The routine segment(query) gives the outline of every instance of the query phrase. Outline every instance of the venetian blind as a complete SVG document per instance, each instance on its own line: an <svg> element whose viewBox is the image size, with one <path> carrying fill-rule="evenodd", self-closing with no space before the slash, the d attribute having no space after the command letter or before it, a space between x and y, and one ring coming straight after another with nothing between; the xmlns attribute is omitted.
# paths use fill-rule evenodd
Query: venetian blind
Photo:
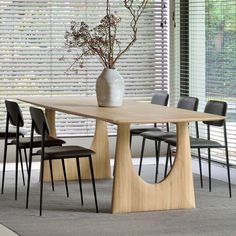
<svg viewBox="0 0 236 236"><path fill-rule="evenodd" d="M67 71L73 61L73 50L70 54L65 47L64 33L70 26L70 21L84 21L91 27L95 26L106 13L106 0L42 0L38 1L30 0L2 0L0 7L0 98L0 125L5 127L5 112L4 99L20 96L54 96L81 95L88 96L95 95L95 82L103 68L95 58L88 58L85 62L83 67L73 71ZM150 0L138 24L138 39L134 45L118 62L116 66L123 77L125 82L125 96L132 99L141 100L149 100L155 90L168 90L168 47L167 6L166 0ZM58 135L93 135L94 121L57 112L56 122ZM132 36L129 24L131 17L129 11L125 8L122 0L111 0L111 10L122 18L117 36L123 42L121 46L125 46ZM30 122L27 104L20 103L26 122L26 126L30 128ZM110 133L116 132L111 128ZM135 5L140 1L134 1Z"/></svg>
<svg viewBox="0 0 236 236"><path fill-rule="evenodd" d="M171 98L174 104L180 95L187 95L199 97L200 103L199 110L203 112L206 102L211 99L227 101L228 105L227 124L229 150L231 163L236 162L236 102L235 104L236 96L235 90L236 82L236 0L220 0L216 1L212 0L175 0L174 8L171 14L173 14L172 23L175 39L172 43L174 59L172 63L173 74L175 79L172 81L171 92L176 95ZM217 160L225 162L225 153L217 148L216 151L212 152L212 156ZM223 134L220 129L214 127L212 135L217 141L223 142ZM200 134L204 136L206 132L206 127L201 125Z"/></svg>

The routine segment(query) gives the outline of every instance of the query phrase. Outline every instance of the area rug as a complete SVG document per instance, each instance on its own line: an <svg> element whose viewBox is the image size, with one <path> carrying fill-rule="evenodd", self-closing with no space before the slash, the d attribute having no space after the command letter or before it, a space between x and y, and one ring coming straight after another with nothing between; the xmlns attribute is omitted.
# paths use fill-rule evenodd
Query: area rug
<svg viewBox="0 0 236 236"><path fill-rule="evenodd" d="M70 198L66 197L64 182L56 182L54 193L51 189L50 183L46 183L44 188L43 211L42 217L39 216L39 193L38 172L34 171L30 192L29 209L25 209L26 189L20 181L19 186L18 201L14 201L14 172L8 172L6 175L6 187L3 195L0 194L0 222L17 233L22 236L95 236L160 236L164 235L179 236L185 235L189 236L193 235L216 236L236 235L236 194L234 184L232 188L233 197L230 199L228 195L228 188L227 183L216 180L212 180L212 192L208 192L208 179L204 177L204 188L201 189L198 175L194 175L194 180L196 204L196 209L184 209L165 211L140 212L125 214L110 214L111 204L112 180L101 180L96 182L98 201L99 213L95 213L95 207L91 182L87 181L83 181L84 205L80 204L79 186L76 181L69 182L69 186ZM142 178L148 182L153 183L155 174L155 166L148 165L143 167Z"/></svg>

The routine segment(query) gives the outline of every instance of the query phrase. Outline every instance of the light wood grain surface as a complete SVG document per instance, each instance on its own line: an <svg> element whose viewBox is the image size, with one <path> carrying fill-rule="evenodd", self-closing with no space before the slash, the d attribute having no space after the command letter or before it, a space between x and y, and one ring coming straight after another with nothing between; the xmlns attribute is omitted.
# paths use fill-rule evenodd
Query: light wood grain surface
<svg viewBox="0 0 236 236"><path fill-rule="evenodd" d="M74 96L63 96L59 97L22 97L17 99L37 106L43 107L50 110L54 110L67 113L90 118L98 119L115 124L126 123L145 123L184 122L196 121L217 120L224 119L224 117L209 114L205 114L201 112L197 112L180 109L172 107L161 106L153 104L148 103L144 103L127 100L125 100L122 107L112 108L98 107L97 103L95 98Z"/></svg>
<svg viewBox="0 0 236 236"><path fill-rule="evenodd" d="M193 184L192 167L189 145L188 124L186 123L177 123L177 137L179 141L177 147L176 159L172 169L165 180L157 184L146 183L141 177L139 177L132 164L129 142L129 125L125 124L119 125L118 130L116 157L115 177L113 187L112 210L113 213L118 213L142 211L178 209L189 208L195 208L195 200Z"/></svg>

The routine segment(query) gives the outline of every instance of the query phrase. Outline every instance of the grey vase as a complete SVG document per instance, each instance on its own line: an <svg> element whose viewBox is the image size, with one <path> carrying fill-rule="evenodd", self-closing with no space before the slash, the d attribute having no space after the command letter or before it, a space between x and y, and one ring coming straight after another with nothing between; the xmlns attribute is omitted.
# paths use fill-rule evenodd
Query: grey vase
<svg viewBox="0 0 236 236"><path fill-rule="evenodd" d="M107 107L117 107L122 106L123 101L124 89L124 81L122 77L116 69L112 69L104 68L102 72L98 78L96 84L96 90L97 100L98 106Z"/></svg>

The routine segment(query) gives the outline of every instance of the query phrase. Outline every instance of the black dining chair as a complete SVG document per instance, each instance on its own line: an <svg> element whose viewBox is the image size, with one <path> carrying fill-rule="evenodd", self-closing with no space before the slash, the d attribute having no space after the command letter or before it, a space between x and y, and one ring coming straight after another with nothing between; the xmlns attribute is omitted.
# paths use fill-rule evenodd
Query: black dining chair
<svg viewBox="0 0 236 236"><path fill-rule="evenodd" d="M16 138L16 129L11 127L8 127L8 131L7 136L9 139ZM5 140L6 134L6 127L5 130L0 129L0 140ZM27 130L23 128L20 127L19 131L19 135L23 137L27 134Z"/></svg>
<svg viewBox="0 0 236 236"><path fill-rule="evenodd" d="M208 175L209 181L209 190L211 193L211 149L218 148L224 148L225 152L227 171L228 180L229 194L230 198L232 195L231 188L230 169L229 160L228 147L227 138L226 119L222 119L224 120L216 121L203 121L203 122L207 127L207 138L199 138L201 137L196 138L190 137L190 145L191 149L207 149L208 153L208 167L209 177ZM227 103L222 101L217 101L212 100L208 101L203 112L217 115L226 116L227 112ZM219 142L214 140L214 136L212 140L211 129L213 127L221 127L223 128L223 132L224 142L223 144ZM168 150L168 156L172 155L171 154L171 150L170 146L172 146L176 147L177 141L176 137L172 137L165 140L169 147ZM201 165L201 162L198 163ZM199 174L202 175L202 173Z"/></svg>
<svg viewBox="0 0 236 236"><path fill-rule="evenodd" d="M5 170L7 155L7 145L15 145L16 147L16 159L15 164L16 162L15 173L15 200L17 200L17 196L18 174L18 168L19 156L22 163L21 150L25 150L30 148L30 137L22 137L22 135L20 135L20 127L24 127L24 122L22 112L17 102L11 101L6 100L5 102L7 111L6 128L6 133L7 135L8 133L9 123L14 127L16 128L16 136L9 144L8 141L8 136L6 135L5 142L4 154L3 165L2 189L2 194L4 188ZM47 146L59 146L65 143L65 141L63 140L51 137L48 137L44 144ZM40 137L36 137L33 144L33 147L41 147L41 141ZM52 170L52 163L50 162L49 161L51 173L52 187L54 191L53 175ZM23 165L22 168L23 170Z"/></svg>
<svg viewBox="0 0 236 236"><path fill-rule="evenodd" d="M83 205L83 198L81 177L80 170L80 158L88 158L89 162L91 176L94 195L95 202L96 212L98 212L97 198L96 191L94 176L92 160L92 156L95 154L94 151L80 146L66 146L50 147L46 147L45 142L48 137L50 132L46 117L42 110L34 107L30 107L30 112L32 120L31 133L31 140L29 160L29 171L27 189L26 208L28 208L29 193L31 173L32 159L33 145L35 137L34 136L34 131L38 134L41 139L41 149L37 151L37 154L41 156L41 160L40 183L40 217L42 214L43 186L44 164L44 160L61 160L63 170L67 193L68 193L68 189L66 173L64 160L67 159L75 158L76 160L78 175L79 184L80 188L81 204Z"/></svg>
<svg viewBox="0 0 236 236"><path fill-rule="evenodd" d="M4 153L6 152L7 154L7 149L8 145L12 145L12 142L8 142L8 139L12 139L16 138L17 133L16 132L16 127L10 127L9 121L8 123L6 118L6 126L5 130L1 130L0 128L0 140L4 140ZM23 185L25 185L25 181L24 172L22 156L21 154L20 160L21 164L22 174ZM22 138L23 137L27 134L27 130L22 127L20 127L19 130L19 134ZM28 165L26 149L24 149L25 163L27 171L28 171ZM3 164L3 169L4 175L5 177L5 168L6 162L4 166ZM2 195L3 193L3 187L2 189ZM5 154L4 155L5 157Z"/></svg>
<svg viewBox="0 0 236 236"><path fill-rule="evenodd" d="M168 132L157 130L152 130L154 131L149 131L143 132L140 134L143 138L139 168L139 175L141 175L142 164L145 146L146 139L152 140L155 141L155 145L156 163L155 182L156 184L157 182L158 173L159 167L159 158L160 156L161 142L168 138L177 136L175 132ZM182 96L179 100L177 106L177 108L196 111L198 107L198 103L199 101L197 97ZM196 126L196 132L198 132L198 126ZM166 169L165 172L166 174Z"/></svg>
<svg viewBox="0 0 236 236"><path fill-rule="evenodd" d="M6 125L5 130L1 130L0 128L0 139L3 140L4 140L4 147L3 162L2 181L1 193L3 194L4 192L5 173L6 167L6 162L8 146L13 144L9 141L7 140L16 138L17 134L17 132L16 127L12 126L14 127L9 126L11 125L8 112L6 112ZM24 169L23 165L22 154L20 154L20 160L23 185L25 185ZM22 127L20 127L19 130L19 136L24 137L27 133L26 129L25 129ZM26 149L24 149L25 162L27 171L28 173L28 165Z"/></svg>
<svg viewBox="0 0 236 236"><path fill-rule="evenodd" d="M158 128L156 123L153 124L149 125L132 125L130 129L130 144L131 146L133 136L137 136L141 134L142 132L156 130L162 130ZM153 95L151 100L151 104L161 105L163 106L167 106L169 98L169 94L165 91L158 91ZM169 127L167 122L166 127L167 131L169 131Z"/></svg>
<svg viewBox="0 0 236 236"><path fill-rule="evenodd" d="M2 180L1 192L3 195L4 191L5 175L7 156L8 146L14 144L8 139L15 139L18 137L24 137L27 133L26 129L23 128L24 124L24 122L21 110L19 106L15 105L11 105L11 101L5 101L6 111L6 122L5 131L1 130L0 131L0 139L5 139L4 146L3 163ZM22 175L23 185L25 185L24 169L23 164L22 155L21 151L19 152L20 156L21 171ZM11 107L14 106L13 110L17 106L18 112L18 119L17 117L13 115ZM28 165L26 149L24 149L25 161L27 171L28 173ZM16 161L16 170L18 173L18 161ZM18 120L18 126L17 123L17 118Z"/></svg>

